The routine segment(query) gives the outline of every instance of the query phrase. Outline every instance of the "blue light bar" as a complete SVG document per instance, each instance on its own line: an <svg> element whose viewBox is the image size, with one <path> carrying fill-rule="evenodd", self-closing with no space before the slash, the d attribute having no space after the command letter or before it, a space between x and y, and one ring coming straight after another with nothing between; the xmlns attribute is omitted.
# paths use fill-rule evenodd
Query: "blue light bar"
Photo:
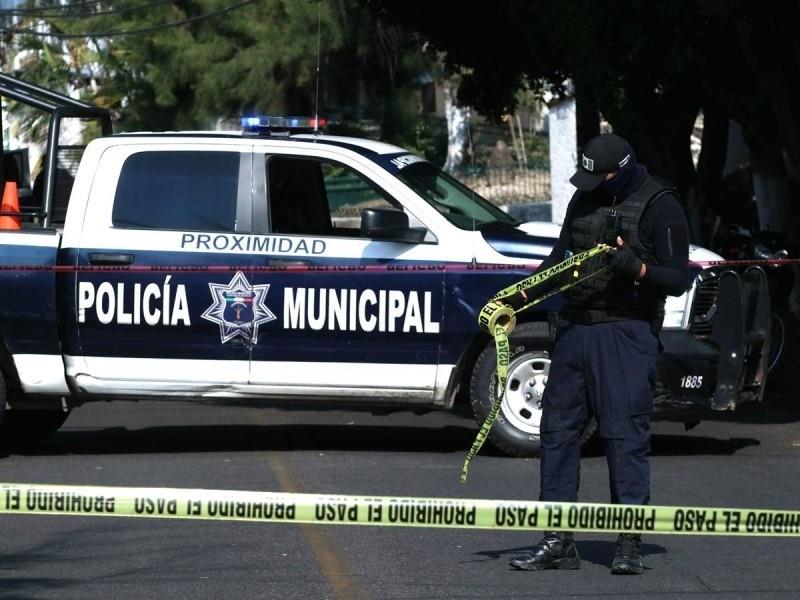
<svg viewBox="0 0 800 600"><path fill-rule="evenodd" d="M260 117L242 117L241 120L242 128L247 129L253 127L257 127L261 122Z"/></svg>
<svg viewBox="0 0 800 600"><path fill-rule="evenodd" d="M324 119L317 119L313 117L287 117L265 116L246 116L241 118L241 126L245 132L254 133L269 133L284 132L289 133L312 132L325 127L328 122Z"/></svg>

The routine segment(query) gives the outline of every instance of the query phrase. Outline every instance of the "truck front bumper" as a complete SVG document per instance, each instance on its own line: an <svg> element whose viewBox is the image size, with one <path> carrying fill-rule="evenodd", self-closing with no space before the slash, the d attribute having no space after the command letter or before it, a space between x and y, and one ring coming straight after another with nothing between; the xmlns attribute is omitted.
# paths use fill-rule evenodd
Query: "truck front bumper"
<svg viewBox="0 0 800 600"><path fill-rule="evenodd" d="M663 330L659 336L664 350L659 357L657 388L655 403L657 411L681 408L699 408L717 410L734 410L737 402L762 398L765 384L771 316L768 286L763 268L751 267L741 273L730 270L704 273L698 286L714 287L713 301L701 307L693 307L690 330Z"/></svg>

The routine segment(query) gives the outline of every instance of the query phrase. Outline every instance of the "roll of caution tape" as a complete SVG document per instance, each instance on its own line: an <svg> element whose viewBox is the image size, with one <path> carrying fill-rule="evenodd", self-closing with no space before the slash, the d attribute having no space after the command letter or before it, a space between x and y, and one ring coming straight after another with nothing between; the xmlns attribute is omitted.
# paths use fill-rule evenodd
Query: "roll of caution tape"
<svg viewBox="0 0 800 600"><path fill-rule="evenodd" d="M632 532L665 534L771 536L800 537L800 511L726 508L649 506L448 498L390 497L189 489L81 486L2 483L0 487L0 514L130 517L315 524L351 524L396 527L420 527L504 530L508 531L559 530L582 532Z"/></svg>
<svg viewBox="0 0 800 600"><path fill-rule="evenodd" d="M561 262L501 290L491 298L489 302L479 311L478 325L493 336L495 342L497 362L497 395L492 401L490 409L466 457L461 470L460 482L466 482L470 463L477 454L487 439L501 407L504 398L510 354L508 337L516 325L516 314L605 271L607 267L600 267L585 275L580 272L581 265L592 258L609 251L612 247L602 244L574 255ZM532 298L522 307L515 309L504 303L503 299L519 294L521 290L532 290L555 277L559 276L572 269L572 278L567 282Z"/></svg>
<svg viewBox="0 0 800 600"><path fill-rule="evenodd" d="M488 332L494 332L497 326L501 326L506 332L512 331L516 324L516 318L514 309L506 304L492 301L486 304L481 310L479 314L479 325Z"/></svg>

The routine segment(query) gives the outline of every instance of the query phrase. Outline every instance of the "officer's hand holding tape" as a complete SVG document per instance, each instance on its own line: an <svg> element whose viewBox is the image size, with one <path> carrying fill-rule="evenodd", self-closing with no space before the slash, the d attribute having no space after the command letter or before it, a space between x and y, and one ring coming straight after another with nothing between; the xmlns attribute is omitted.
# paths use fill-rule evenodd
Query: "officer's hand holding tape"
<svg viewBox="0 0 800 600"><path fill-rule="evenodd" d="M505 304L512 308L515 312L521 310L527 303L528 299L528 295L531 290L530 289L526 290L521 290L517 293L510 296L502 299L501 301Z"/></svg>
<svg viewBox="0 0 800 600"><path fill-rule="evenodd" d="M609 268L615 273L633 279L639 279L642 275L643 262L634 254L629 245L626 245L621 237L617 237L617 247L611 250L608 254L608 260Z"/></svg>

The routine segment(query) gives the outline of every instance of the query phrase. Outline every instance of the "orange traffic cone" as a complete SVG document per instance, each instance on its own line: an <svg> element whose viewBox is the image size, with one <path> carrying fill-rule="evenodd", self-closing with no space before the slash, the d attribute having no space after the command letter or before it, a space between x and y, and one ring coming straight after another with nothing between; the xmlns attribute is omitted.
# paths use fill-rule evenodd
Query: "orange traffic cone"
<svg viewBox="0 0 800 600"><path fill-rule="evenodd" d="M0 203L0 213L20 213L17 182L10 181L5 183L2 199ZM8 215L0 215L0 230L17 230L21 229L21 222L20 217Z"/></svg>

